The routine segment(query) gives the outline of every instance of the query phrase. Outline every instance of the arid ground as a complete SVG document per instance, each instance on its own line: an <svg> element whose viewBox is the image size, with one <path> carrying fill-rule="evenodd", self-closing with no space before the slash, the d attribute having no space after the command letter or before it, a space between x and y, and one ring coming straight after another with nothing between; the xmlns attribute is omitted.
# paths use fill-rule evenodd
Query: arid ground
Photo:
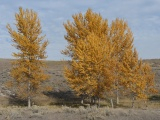
<svg viewBox="0 0 160 120"><path fill-rule="evenodd" d="M80 120L84 119L91 120L160 120L160 95L151 96L147 103L147 108L143 100L137 100L135 104L135 109L130 108L131 106L131 101L129 98L121 97L120 101L120 105L115 105L113 110L111 107L109 100L105 99L101 101L101 108L97 108L96 106L89 106L87 102L82 106L80 103L80 98L76 97L73 92L69 87L63 75L63 67L68 63L63 61L46 61L47 65L46 72L51 76L49 82L46 83L52 86L52 92L45 93L39 96L34 98L33 105L32 109L28 109L26 106L26 101L19 100L11 96L13 95L12 91L7 89L5 85L6 81L10 80L11 78L9 75L11 67L10 62L13 60L0 59L0 120L43 120ZM151 60L144 60L144 62L149 62L155 74L155 82L158 89L160 88L160 59L153 59Z"/></svg>
<svg viewBox="0 0 160 120"><path fill-rule="evenodd" d="M160 120L160 110L150 109L145 110L139 109L125 109L119 108L113 109L105 107L103 108L91 107L85 108L81 106L82 107L76 108L65 107L49 106L45 106L37 107L39 106L34 106L30 109L26 108L16 107L0 108L0 120Z"/></svg>

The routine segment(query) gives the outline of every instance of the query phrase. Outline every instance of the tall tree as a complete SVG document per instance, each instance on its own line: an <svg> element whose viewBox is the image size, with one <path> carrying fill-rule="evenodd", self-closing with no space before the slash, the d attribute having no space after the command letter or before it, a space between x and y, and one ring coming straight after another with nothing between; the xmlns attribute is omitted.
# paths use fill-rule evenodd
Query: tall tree
<svg viewBox="0 0 160 120"><path fill-rule="evenodd" d="M48 75L44 73L43 67L47 66L46 65L42 60L47 58L45 50L48 44L48 41L43 41L45 37L46 36L41 36L42 31L40 21L37 15L37 13L32 10L27 10L29 9L23 10L20 6L19 11L19 13L16 13L15 16L16 22L15 27L16 25L17 30L13 30L8 23L7 27L9 32L12 38L14 43L13 45L18 51L17 53L13 53L13 56L17 59L12 63L11 75L14 79L12 82L12 87L14 87L15 91L20 98L29 100L28 101L28 107L32 106L31 105L31 99L38 93L39 93L42 88L42 83L48 79Z"/></svg>
<svg viewBox="0 0 160 120"><path fill-rule="evenodd" d="M98 91L94 88L101 85L95 85L98 83L97 81L98 77L104 77L104 75L102 76L102 68L105 68L100 65L104 64L104 60L101 64L100 59L102 60L106 57L106 62L108 58L107 54L109 50L104 54L105 49L102 52L102 48L108 47L107 46L107 41L110 42L107 38L109 30L108 25L108 21L103 19L101 15L93 12L92 11L91 9L88 9L86 13L83 16L82 13L76 14L72 16L74 21L75 22L66 21L68 22L64 24L65 30L66 28L67 35L65 35L65 39L67 40L68 44L67 48L63 51L62 52L63 54L68 56L72 58L72 60L71 67L65 69L65 75L67 80L70 84L71 88L72 88L80 95L86 94L89 96L95 96L100 97L102 93L102 90L99 94L95 92ZM98 46L100 49L98 53L98 48ZM92 68L96 67L96 69L95 70ZM83 70L83 74L82 76L82 72ZM104 66L107 66L107 62L106 65Z"/></svg>
<svg viewBox="0 0 160 120"><path fill-rule="evenodd" d="M88 9L86 13L83 16L82 13L76 14L72 16L74 21L74 22L67 21L67 22L64 26L66 30L67 34L65 37L66 41L67 39L68 44L67 48L62 52L64 54L71 57L72 59L73 60L78 61L79 59L79 53L78 55L75 49L76 49L79 43L78 41L82 40L85 41L87 37L90 33L94 33L94 36L100 37L96 40L100 43L100 41L99 39L103 36L107 37L106 38L107 43L102 45L102 47L107 46L106 44L110 44L113 48L114 49L111 55L110 60L111 58L113 62L114 60L114 67L112 63L112 73L114 73L114 79L115 77L114 83L115 84L111 86L117 91L117 103L118 101L118 93L120 86L121 82L119 78L120 74L119 71L121 61L122 63L122 58L126 50L131 49L132 49L133 45L133 38L132 33L130 29L125 21L120 19L113 20L110 26L109 27L108 22L105 18L104 20L101 15L93 12L92 11L91 9ZM101 54L100 52L97 54Z"/></svg>
<svg viewBox="0 0 160 120"><path fill-rule="evenodd" d="M132 98L132 107L134 107L134 102L136 98L146 99L150 93L151 94L152 94L156 92L156 90L154 86L154 73L152 71L150 66L146 63L142 63L142 62L141 58L139 61L138 56L138 54L135 48L134 51L127 51L124 56L123 61L124 61L123 64L122 69L121 69L123 73L123 79L122 77L123 85L126 89L127 87L127 92L128 90L130 94L131 92Z"/></svg>
<svg viewBox="0 0 160 120"><path fill-rule="evenodd" d="M140 75L140 73L142 62L140 61L138 61L138 55L136 49L133 50L135 51L129 50L125 53L125 54L123 58L123 62L122 71L123 75L124 75L122 79L123 83L123 86L127 88L127 89L130 93L132 97L132 108L134 105L134 101L136 98L137 97L143 98L144 96L144 92L145 80L144 80L142 75Z"/></svg>
<svg viewBox="0 0 160 120"><path fill-rule="evenodd" d="M90 8L83 16L82 13L73 15L73 22L68 21L64 25L67 33L68 34L64 36L68 43L67 48L61 53L70 57L71 57L71 66L65 69L65 76L70 85L72 89L76 91L78 95L85 94L92 96L97 96L98 98L102 97L104 92L107 90L112 90L114 94L116 90L117 102L119 104L119 90L127 88L133 94L133 98L138 97L142 98L145 96L144 93L146 86L146 78L151 80L152 77L147 77L143 71L142 73L142 60L139 61L138 55L137 51L133 47L133 39L134 41L133 35L128 25L124 20L118 19L112 21L111 25L108 25L108 21L105 19L103 19L101 15L93 12Z"/></svg>
<svg viewBox="0 0 160 120"><path fill-rule="evenodd" d="M117 19L112 21L110 28L108 40L109 38L110 40L114 46L114 51L112 56L116 61L116 65L114 67L114 77L115 75L114 89L116 92L116 101L118 105L119 103L119 92L121 87L123 86L120 78L122 73L121 73L119 68L121 68L122 63L123 65L123 60L122 60L126 51L134 49L133 48L133 36L131 31L127 23L123 20L117 18Z"/></svg>
<svg viewBox="0 0 160 120"><path fill-rule="evenodd" d="M91 97L95 97L99 99L101 98L106 90L110 90L113 83L112 82L113 78L112 69L114 61L112 61L111 56L113 49L111 45L107 39L105 35L101 36L101 38L97 36L93 33L92 33L88 35L85 40L81 39L78 41L76 46L74 49L75 54L77 55L77 59L76 60L72 59L71 68L66 68L65 71L65 76L67 79L72 89L75 90L78 95L83 95L85 94Z"/></svg>

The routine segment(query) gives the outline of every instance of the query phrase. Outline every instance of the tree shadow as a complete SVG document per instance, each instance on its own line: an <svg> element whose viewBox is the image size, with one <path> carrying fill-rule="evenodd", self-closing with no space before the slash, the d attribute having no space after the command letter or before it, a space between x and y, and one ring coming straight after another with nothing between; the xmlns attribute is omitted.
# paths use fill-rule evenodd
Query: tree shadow
<svg viewBox="0 0 160 120"><path fill-rule="evenodd" d="M45 95L51 98L57 99L56 100L56 102L51 104L57 105L61 105L62 106L63 105L68 106L77 107L81 105L81 98L77 96L71 91L57 91L59 92L51 91L53 92L48 92L44 93Z"/></svg>
<svg viewBox="0 0 160 120"><path fill-rule="evenodd" d="M148 98L150 99L148 100L153 101L160 101L160 95L154 95Z"/></svg>
<svg viewBox="0 0 160 120"><path fill-rule="evenodd" d="M50 92L44 92L43 94L47 96L52 99L53 99L53 102L50 103L50 105L56 105L63 106L61 105L75 107L81 106L81 98L77 96L71 91L61 91L55 92L57 91L52 91ZM8 96L9 105L14 106L27 106L27 102L28 104L27 100L24 100L19 98L15 96L10 96L9 98ZM36 101L32 101L35 103L36 103ZM39 99L41 99L40 97Z"/></svg>
<svg viewBox="0 0 160 120"><path fill-rule="evenodd" d="M27 106L27 100L24 100L14 96L15 97L12 96L10 97L9 98L9 105L18 106Z"/></svg>

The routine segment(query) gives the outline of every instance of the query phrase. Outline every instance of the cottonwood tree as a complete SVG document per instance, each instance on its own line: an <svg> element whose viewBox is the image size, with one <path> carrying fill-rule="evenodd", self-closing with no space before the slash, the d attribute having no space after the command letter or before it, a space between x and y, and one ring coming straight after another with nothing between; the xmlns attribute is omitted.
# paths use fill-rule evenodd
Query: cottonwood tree
<svg viewBox="0 0 160 120"><path fill-rule="evenodd" d="M111 55L113 51L113 49L111 45L107 40L106 36L101 36L101 38L97 36L93 33L92 33L87 36L85 40L84 39L80 39L77 43L76 47L74 49L75 55L76 53L77 58L76 60L72 59L71 66L71 68L66 68L65 71L65 76L71 87L75 92L76 90L77 95L87 95L90 97L94 97L98 98L98 106L100 105L99 102L103 95L106 90L110 91L111 89L113 78L114 76L112 72L112 68L114 63L111 58Z"/></svg>
<svg viewBox="0 0 160 120"><path fill-rule="evenodd" d="M145 96L146 100L145 102L146 104L146 108L147 106L147 99L148 99L150 95L155 94L158 92L156 88L155 87L155 83L154 79L155 75L152 70L149 64L148 63L144 63L141 68L141 73L144 78L144 79L146 83L144 93L145 91Z"/></svg>
<svg viewBox="0 0 160 120"><path fill-rule="evenodd" d="M137 96L143 99L144 95L143 93L146 88L146 80L144 76L147 76L142 73L142 64L141 60L139 60L137 51L133 47L133 36L131 31L127 24L124 20L118 19L112 21L111 25L108 25L108 21L105 19L103 19L101 15L93 12L90 8L83 16L81 13L73 15L73 22L68 21L64 25L67 33L68 34L64 36L68 43L68 45L65 50L61 53L70 57L71 57L71 62L70 67L65 67L65 76L72 89L79 95L87 94L89 96L95 96L101 98L106 91L116 91L117 103L119 103L119 90L124 89L129 89L130 93L134 96L133 99Z"/></svg>
<svg viewBox="0 0 160 120"><path fill-rule="evenodd" d="M71 88L72 88L76 91L78 95L89 94L91 94L88 96L92 96L96 94L92 91L93 89L92 87L88 87L92 85L86 84L86 79L94 79L90 77L92 73L93 72L94 72L93 75L92 76L96 76L97 77L97 71L101 74L102 70L99 70L102 68L97 68L96 72L94 71L93 71L93 67L97 64L98 61L100 62L100 60L98 59L104 59L104 57L109 57L104 55L104 51L98 52L98 50L94 51L94 49L97 49L96 44L88 42L90 41L89 39L93 40L94 41L99 44L104 45L100 47L104 48L106 45L101 42L101 39L104 39L104 35L107 42L107 37L109 29L107 20L104 20L100 14L94 13L93 13L91 9L88 9L84 16L82 13L76 14L72 16L74 21L75 22L66 21L68 22L64 24L65 30L66 28L67 35L65 35L65 39L67 40L68 44L67 48L61 52L64 54L72 58L72 61L70 69L65 69L65 74L67 81L69 81ZM91 70L87 72L87 65L88 63L88 68L89 67L93 66ZM95 56L101 56L99 55L104 56L101 58L96 58ZM87 56L90 57L90 58L84 58L83 55L84 57L85 51L86 53L85 57ZM82 76L80 71L84 70L85 68L86 70L84 71ZM95 46L92 51L90 45ZM96 64L94 64L94 59L97 60ZM95 35L96 39L91 38L91 36L94 37ZM82 43L84 47L79 47ZM95 81L98 79L94 77ZM92 53L94 56L93 55L91 59ZM88 77L85 75L89 75ZM99 65L100 67L99 63L97 66ZM79 53L82 52L81 54ZM100 53L103 52L102 54ZM106 54L108 53L107 51ZM83 85L78 85L81 84Z"/></svg>
<svg viewBox="0 0 160 120"><path fill-rule="evenodd" d="M42 60L47 58L45 50L48 44L48 41L43 41L45 37L40 34L42 33L40 21L36 12L33 11L28 9L24 10L21 8L19 8L19 13L15 14L16 23L15 25L17 30L12 29L8 23L7 27L9 32L13 40L13 46L19 51L13 53L13 55L16 59L12 64L11 75L14 79L11 83L11 87L14 87L14 89L17 94L20 98L28 100L28 107L32 106L31 105L31 99L45 87L42 86L44 81L48 80L48 75L44 73L44 69L42 68L46 66L45 64Z"/></svg>
<svg viewBox="0 0 160 120"><path fill-rule="evenodd" d="M144 93L145 79L144 81L143 76L140 75L140 70L142 63L141 61L138 61L138 55L136 50L134 48L134 51L130 50L126 52L124 57L123 60L123 71L122 69L124 76L125 77L121 80L123 80L123 84L127 89L130 93L132 97L132 108L134 105L134 101L136 98L137 97L143 98L144 96L143 91Z"/></svg>
<svg viewBox="0 0 160 120"><path fill-rule="evenodd" d="M111 57L108 56L108 58L112 59L113 62L114 60L114 66L112 63L112 73L114 73L115 80L114 81L114 85L111 86L115 89L116 89L117 93L117 103L118 101L118 93L120 84L119 73L119 65L122 61L122 56L123 58L124 52L128 49L132 49L133 43L133 38L132 33L127 23L123 20L117 19L113 21L109 27L108 22L105 18L104 20L101 15L93 12L92 11L91 9L88 9L86 13L83 16L82 13L76 14L72 16L74 21L73 22L67 21L67 22L64 26L66 30L67 34L65 37L66 41L67 39L68 45L67 47L62 53L72 58L72 61L79 61L79 56L76 51L76 49L79 43L78 41L85 41L87 36L91 33L94 33L94 36L101 38L101 36L105 36L108 43L104 44L103 43L102 47L108 46L106 44L110 44L113 48L114 49L111 55ZM100 42L98 38L96 43ZM97 54L101 54L100 52Z"/></svg>
<svg viewBox="0 0 160 120"><path fill-rule="evenodd" d="M114 67L113 65L114 69L114 71L113 69L114 75L115 77L113 90L116 91L116 101L118 105L119 103L119 92L121 89L119 88L123 87L123 85L121 79L122 76L120 75L122 74L120 70L121 66L122 64L123 66L123 60L122 60L124 56L126 51L134 49L133 48L133 39L134 41L132 33L129 27L128 26L127 22L124 21L124 20L116 18L118 19L114 20L113 20L110 26L109 36L108 39L113 42L112 43L114 47L114 51L112 55L112 59L116 60L116 64Z"/></svg>
<svg viewBox="0 0 160 120"><path fill-rule="evenodd" d="M122 80L123 80L123 84L127 91L131 94L132 98L132 107L134 107L134 103L135 99L139 98L142 99L146 99L148 97L149 93L155 93L156 91L155 87L154 86L154 74L151 70L151 67L146 63L142 63L142 62L141 58L139 61L137 50L135 48L134 51L128 51L125 53L125 57L123 59L123 65L122 69L123 73L124 76Z"/></svg>
<svg viewBox="0 0 160 120"><path fill-rule="evenodd" d="M108 21L103 19L101 15L93 12L92 11L91 9L88 9L84 16L82 13L81 13L73 15L72 17L74 21L73 22L67 21L68 22L64 24L65 29L67 33L68 34L64 36L68 43L68 45L65 50L62 51L62 55L63 54L70 57L74 59L76 59L77 54L76 56L74 49L76 46L77 45L77 41L79 41L79 39L86 39L87 36L92 32L99 37L104 34L105 35L109 34L108 33Z"/></svg>
<svg viewBox="0 0 160 120"><path fill-rule="evenodd" d="M157 93L157 89L155 89L155 83L154 79L155 75L152 71L152 70L149 64L147 63L145 63L142 65L141 72L142 70L141 74L143 75L146 82L145 91L146 96L149 97L151 94L156 93Z"/></svg>

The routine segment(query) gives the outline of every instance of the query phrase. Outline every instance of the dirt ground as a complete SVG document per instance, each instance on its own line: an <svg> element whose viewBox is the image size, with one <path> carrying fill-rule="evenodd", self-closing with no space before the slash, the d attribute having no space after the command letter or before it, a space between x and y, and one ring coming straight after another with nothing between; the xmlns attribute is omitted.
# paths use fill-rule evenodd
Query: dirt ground
<svg viewBox="0 0 160 120"><path fill-rule="evenodd" d="M0 108L0 120L160 120L160 109L155 110L151 109L144 110L140 109L123 109L119 108L115 109L104 107L105 108L89 107L85 108L81 106L78 108L73 108L62 106L64 107L48 106L43 107L33 106L31 109L19 107L14 107Z"/></svg>

